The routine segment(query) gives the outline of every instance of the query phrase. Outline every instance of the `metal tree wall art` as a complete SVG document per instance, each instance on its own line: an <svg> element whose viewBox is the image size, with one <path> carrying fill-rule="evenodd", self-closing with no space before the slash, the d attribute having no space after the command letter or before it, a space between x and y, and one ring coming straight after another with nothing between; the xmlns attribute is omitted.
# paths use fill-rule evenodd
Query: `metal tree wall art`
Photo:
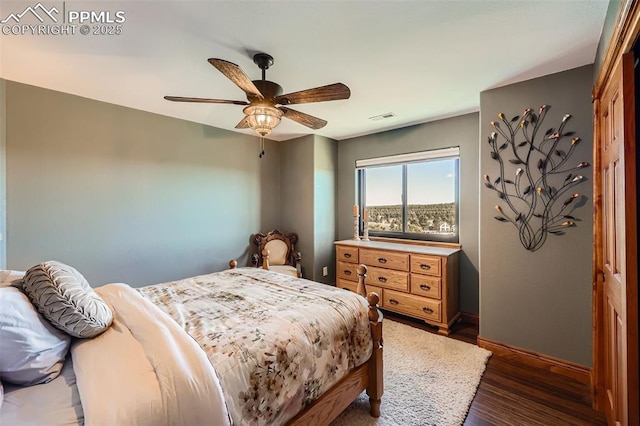
<svg viewBox="0 0 640 426"><path fill-rule="evenodd" d="M499 221L512 224L518 231L521 244L529 251L537 251L545 242L548 234L563 235L568 228L575 227L578 220L572 214L578 204L577 199L584 197L571 190L587 179L580 174L580 170L590 166L587 162L577 162L570 160L581 139L572 131L564 131L572 115L564 115L557 129L549 127L543 134L542 125L550 106L542 105L537 114L530 109L526 109L521 116L516 116L507 121L503 113L498 114L499 122L492 121L491 125L495 130L488 138L488 142L491 147L490 157L499 164L499 176L494 180L487 174L483 175L485 186L496 193L505 206L496 205L495 209L498 214L495 219ZM505 163L506 156L512 157ZM500 136L505 140L499 140Z"/></svg>

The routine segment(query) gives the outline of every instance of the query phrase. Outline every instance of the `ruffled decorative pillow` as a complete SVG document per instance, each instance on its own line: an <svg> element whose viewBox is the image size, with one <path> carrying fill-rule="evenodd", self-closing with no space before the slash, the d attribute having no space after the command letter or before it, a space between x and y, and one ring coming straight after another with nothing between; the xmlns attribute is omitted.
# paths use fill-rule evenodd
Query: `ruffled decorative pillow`
<svg viewBox="0 0 640 426"><path fill-rule="evenodd" d="M93 290L85 278L75 268L56 261L47 261L31 268L25 273L23 289L33 303L44 316L56 327L75 337L84 338L94 337L108 329L112 322L113 314L108 306Z"/></svg>
<svg viewBox="0 0 640 426"><path fill-rule="evenodd" d="M0 292L0 377L3 381L25 386L49 382L60 374L70 345L70 337L54 327L41 315L37 311L25 294L13 287L1 287Z"/></svg>

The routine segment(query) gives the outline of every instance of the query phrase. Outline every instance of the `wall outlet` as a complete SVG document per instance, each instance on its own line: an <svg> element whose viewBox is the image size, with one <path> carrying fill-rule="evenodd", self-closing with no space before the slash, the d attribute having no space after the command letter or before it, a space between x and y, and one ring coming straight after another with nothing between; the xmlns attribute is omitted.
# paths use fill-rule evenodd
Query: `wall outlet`
<svg viewBox="0 0 640 426"><path fill-rule="evenodd" d="M328 275L328 267L326 266L322 268L322 271L323 277Z"/></svg>

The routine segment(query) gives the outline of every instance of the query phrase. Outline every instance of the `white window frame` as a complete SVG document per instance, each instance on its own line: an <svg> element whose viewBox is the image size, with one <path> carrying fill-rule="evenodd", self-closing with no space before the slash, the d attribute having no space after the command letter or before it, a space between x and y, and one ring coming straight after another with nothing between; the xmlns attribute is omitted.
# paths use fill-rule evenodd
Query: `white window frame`
<svg viewBox="0 0 640 426"><path fill-rule="evenodd" d="M355 165L357 190L356 194L357 204L360 210L360 232L363 233L363 213L365 206L366 193L365 170L370 168L394 165L403 165L402 178L402 227L403 231L377 231L369 230L369 235L373 236L408 239L448 242L458 243L460 230L459 214L460 208L459 196L460 188L460 148L456 146L442 149L400 154L388 156L356 160ZM420 163L437 160L456 159L455 192L455 222L456 226L454 235L449 236L436 233L415 233L407 232L408 213L407 196L407 165L414 163Z"/></svg>

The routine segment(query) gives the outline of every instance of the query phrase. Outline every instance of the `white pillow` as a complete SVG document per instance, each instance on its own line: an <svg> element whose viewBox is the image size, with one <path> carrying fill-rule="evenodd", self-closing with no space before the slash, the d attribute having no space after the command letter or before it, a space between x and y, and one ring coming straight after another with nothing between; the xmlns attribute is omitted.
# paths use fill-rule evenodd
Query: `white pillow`
<svg viewBox="0 0 640 426"><path fill-rule="evenodd" d="M24 293L13 287L0 287L0 380L26 386L49 382L59 375L70 345L70 337L50 324L45 318L40 315Z"/></svg>

